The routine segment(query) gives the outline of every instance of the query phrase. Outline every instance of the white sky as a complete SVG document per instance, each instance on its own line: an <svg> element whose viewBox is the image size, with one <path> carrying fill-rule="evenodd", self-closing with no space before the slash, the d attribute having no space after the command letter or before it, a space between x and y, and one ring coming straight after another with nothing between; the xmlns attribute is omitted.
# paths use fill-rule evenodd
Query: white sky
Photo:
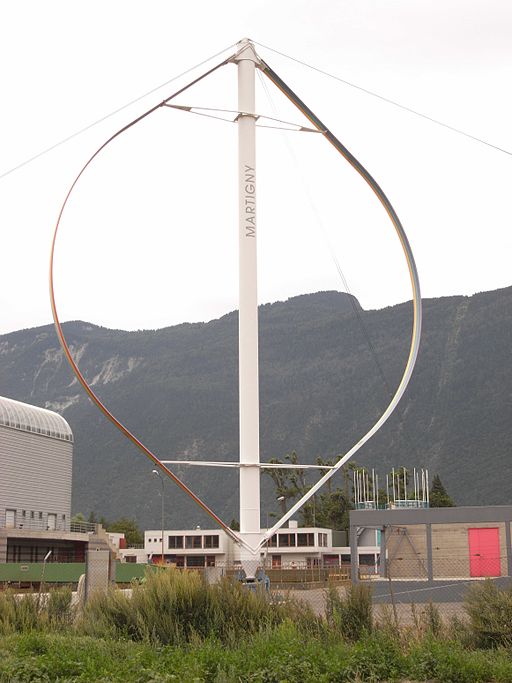
<svg viewBox="0 0 512 683"><path fill-rule="evenodd" d="M427 0L346 1L320 0L166 2L24 0L0 3L0 44L2 93L0 174L245 36L381 94L512 151L512 5L505 0ZM109 147L83 177L64 216L57 257L57 296L62 319L81 319L110 327L129 329L150 328L217 317L237 306L236 126L162 108ZM510 285L512 157L471 141L258 47L261 55L363 163L387 193L406 229L417 261L424 296L430 297L488 290ZM322 289L343 289L327 244L331 244L353 291L365 308L378 308L411 298L407 275L394 230L370 190L320 136L264 130L258 133L259 298L262 303ZM117 129L188 81L183 78L0 180L0 217L2 248L0 333L51 322L47 280L50 241L60 206L75 175L93 151ZM236 67L230 65L177 100L181 103L234 109L236 105ZM258 110L296 123L302 119L267 81L272 104L258 82Z"/></svg>

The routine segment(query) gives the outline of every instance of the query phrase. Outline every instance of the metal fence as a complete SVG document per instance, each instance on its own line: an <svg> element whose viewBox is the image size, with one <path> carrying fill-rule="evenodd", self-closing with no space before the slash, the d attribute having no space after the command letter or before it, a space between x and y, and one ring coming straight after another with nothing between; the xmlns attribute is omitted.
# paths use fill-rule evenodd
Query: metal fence
<svg viewBox="0 0 512 683"><path fill-rule="evenodd" d="M482 570L495 576L472 576L466 557L439 557L435 566L440 570L433 578L429 577L421 558L388 558L383 572L380 566L363 566L359 568L358 581L370 589L375 619L392 618L398 627L413 625L422 613L434 606L442 619L449 620L455 616L461 619L466 619L465 601L470 589L488 579L499 589L512 588L512 578L502 571L507 559L501 556ZM106 590L110 585L130 589L132 582L141 580L147 571L163 570L157 565L145 565L115 562L107 550L92 550L87 554L86 563L70 564L49 563L43 570L43 564L8 564L0 567L0 587L37 588L42 581L47 585L71 584L76 591L80 576L84 574L83 598L97 590ZM268 568L264 570L268 580L262 585L262 590L268 590L272 599L279 601L294 600L305 603L318 615L326 616L329 591L334 590L343 598L352 585L349 565L327 567ZM241 565L227 564L222 566L189 568L164 566L163 571L198 572L208 583L214 583L225 577L235 580L240 578Z"/></svg>
<svg viewBox="0 0 512 683"><path fill-rule="evenodd" d="M507 557L503 556L487 558L479 567L471 566L468 556L438 556L434 558L431 577L424 559L420 556L413 558L400 557L387 560L384 572L372 573L360 569L359 581L371 587L372 597L376 615L391 608L395 620L401 625L409 625L415 621L418 611L432 605L436 607L441 618L449 619L455 616L464 619L467 615L464 605L471 587L485 581L491 581L499 590L512 587L512 577L506 574Z"/></svg>

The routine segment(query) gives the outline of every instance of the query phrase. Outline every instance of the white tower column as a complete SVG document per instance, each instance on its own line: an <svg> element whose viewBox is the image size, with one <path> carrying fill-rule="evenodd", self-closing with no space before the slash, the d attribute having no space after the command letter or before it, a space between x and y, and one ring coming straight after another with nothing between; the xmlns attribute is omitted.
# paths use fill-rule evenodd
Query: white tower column
<svg viewBox="0 0 512 683"><path fill-rule="evenodd" d="M257 58L252 44L246 39L239 44L241 49L236 59L238 67L238 108L240 113L238 118L239 152L238 168L239 174L239 417L240 441L240 531L243 538L254 547L260 540L260 483L259 456L259 392L258 337L257 269L256 165L255 160L255 66Z"/></svg>

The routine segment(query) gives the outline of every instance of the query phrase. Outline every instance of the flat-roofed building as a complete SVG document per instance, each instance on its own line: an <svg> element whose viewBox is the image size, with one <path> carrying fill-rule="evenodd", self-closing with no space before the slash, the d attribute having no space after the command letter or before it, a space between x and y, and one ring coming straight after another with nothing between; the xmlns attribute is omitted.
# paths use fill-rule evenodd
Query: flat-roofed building
<svg viewBox="0 0 512 683"><path fill-rule="evenodd" d="M296 521L291 520L288 527L279 529L271 538L267 546L260 551L261 564L268 568L279 569L324 567L325 568L337 567L350 564L350 549L346 544L345 534L328 528L310 527L299 527ZM240 547L220 529L196 529L180 530L164 530L163 546L164 550L164 562L181 568L226 567L240 564ZM145 534L144 550L149 561L160 564L162 556L162 530L147 530ZM374 547L368 548L362 547L358 550L362 564L369 553L373 565L378 548ZM130 554L129 548L122 555Z"/></svg>

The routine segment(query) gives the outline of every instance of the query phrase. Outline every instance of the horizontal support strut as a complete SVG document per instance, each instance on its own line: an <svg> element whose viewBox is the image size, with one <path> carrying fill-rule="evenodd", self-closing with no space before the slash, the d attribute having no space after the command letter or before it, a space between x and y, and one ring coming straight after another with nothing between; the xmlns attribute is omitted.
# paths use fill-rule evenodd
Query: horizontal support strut
<svg viewBox="0 0 512 683"><path fill-rule="evenodd" d="M335 468L332 466L309 464L255 463L243 463L231 461L195 461L173 460L161 460L160 462L165 465L172 464L191 466L222 467L231 467L235 468L246 467L255 467L263 469L310 469L331 470Z"/></svg>

